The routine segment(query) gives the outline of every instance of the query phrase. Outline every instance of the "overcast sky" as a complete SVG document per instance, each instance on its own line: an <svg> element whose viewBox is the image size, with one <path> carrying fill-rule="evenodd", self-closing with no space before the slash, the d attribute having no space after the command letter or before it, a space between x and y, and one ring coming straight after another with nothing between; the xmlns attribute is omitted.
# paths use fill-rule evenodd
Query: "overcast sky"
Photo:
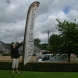
<svg viewBox="0 0 78 78"><path fill-rule="evenodd" d="M43 43L47 43L48 41L48 31L50 31L50 35L54 34L58 34L57 27L58 22L55 20L58 19L61 21L67 20L71 22L75 22L75 18L77 23L78 23L78 0L36 0L40 2L40 3L36 16L34 30L34 38L38 38L41 39L42 44ZM32 2L36 1L34 0L0 0L0 41L3 41L5 43L10 43L16 41L16 40L20 42L22 41L24 37L24 33L26 21L26 17L27 15L28 9ZM7 2L8 1L10 2Z"/></svg>

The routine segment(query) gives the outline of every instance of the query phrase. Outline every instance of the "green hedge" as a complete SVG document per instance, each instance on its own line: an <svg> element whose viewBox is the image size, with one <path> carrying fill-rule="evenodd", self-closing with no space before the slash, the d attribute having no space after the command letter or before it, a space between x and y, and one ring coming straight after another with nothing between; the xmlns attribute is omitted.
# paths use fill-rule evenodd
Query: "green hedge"
<svg viewBox="0 0 78 78"><path fill-rule="evenodd" d="M45 72L43 71L48 72L78 72L78 63L27 63L25 67L24 66L24 70L31 71L40 71Z"/></svg>
<svg viewBox="0 0 78 78"><path fill-rule="evenodd" d="M40 72L38 71L43 72L78 72L78 63L43 63L33 62L35 63L31 62L33 63L27 63L23 68L24 71L37 71ZM12 63L10 62L0 62L0 70L11 70ZM19 70L22 70L22 63L19 63Z"/></svg>
<svg viewBox="0 0 78 78"><path fill-rule="evenodd" d="M12 66L12 63L10 62L0 62L0 70L10 70Z"/></svg>
<svg viewBox="0 0 78 78"><path fill-rule="evenodd" d="M10 53L3 53L2 56L10 56Z"/></svg>

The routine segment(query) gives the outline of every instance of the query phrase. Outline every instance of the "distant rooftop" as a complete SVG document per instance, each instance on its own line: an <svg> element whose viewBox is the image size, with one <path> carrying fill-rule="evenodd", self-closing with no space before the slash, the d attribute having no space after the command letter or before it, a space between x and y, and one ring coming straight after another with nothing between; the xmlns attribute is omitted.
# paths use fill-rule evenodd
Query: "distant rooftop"
<svg viewBox="0 0 78 78"><path fill-rule="evenodd" d="M1 41L0 42L0 51L5 51L10 50L10 46L9 46Z"/></svg>

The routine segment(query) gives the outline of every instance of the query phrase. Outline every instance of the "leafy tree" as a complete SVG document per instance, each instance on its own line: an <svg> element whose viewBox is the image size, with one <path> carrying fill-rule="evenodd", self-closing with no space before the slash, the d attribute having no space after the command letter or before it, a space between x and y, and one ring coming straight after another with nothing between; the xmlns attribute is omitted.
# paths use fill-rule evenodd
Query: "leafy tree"
<svg viewBox="0 0 78 78"><path fill-rule="evenodd" d="M49 39L49 45L50 43L49 48L49 50L54 53L59 53L60 51L59 52L60 48L60 47L62 43L62 37L60 35L54 34L52 35L51 35Z"/></svg>
<svg viewBox="0 0 78 78"><path fill-rule="evenodd" d="M57 18L58 24L58 30L60 33L60 35L63 39L60 51L64 53L68 53L68 62L70 62L70 54L72 53L76 53L77 55L78 51L78 24L64 20L64 22L60 22Z"/></svg>
<svg viewBox="0 0 78 78"><path fill-rule="evenodd" d="M48 44L46 43L42 43L40 46L41 49L46 50L47 50Z"/></svg>
<svg viewBox="0 0 78 78"><path fill-rule="evenodd" d="M35 38L37 39L34 39L34 44L38 46L40 45L41 40L39 38Z"/></svg>

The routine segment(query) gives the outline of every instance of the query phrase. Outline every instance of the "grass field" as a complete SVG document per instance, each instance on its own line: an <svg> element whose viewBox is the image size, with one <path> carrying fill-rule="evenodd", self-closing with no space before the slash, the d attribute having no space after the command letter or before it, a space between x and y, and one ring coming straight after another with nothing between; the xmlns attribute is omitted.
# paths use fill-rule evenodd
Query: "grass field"
<svg viewBox="0 0 78 78"><path fill-rule="evenodd" d="M13 75L12 72L9 70L0 70L0 78L78 78L78 72L34 72L24 71L19 72L21 73L16 73L16 71Z"/></svg>

